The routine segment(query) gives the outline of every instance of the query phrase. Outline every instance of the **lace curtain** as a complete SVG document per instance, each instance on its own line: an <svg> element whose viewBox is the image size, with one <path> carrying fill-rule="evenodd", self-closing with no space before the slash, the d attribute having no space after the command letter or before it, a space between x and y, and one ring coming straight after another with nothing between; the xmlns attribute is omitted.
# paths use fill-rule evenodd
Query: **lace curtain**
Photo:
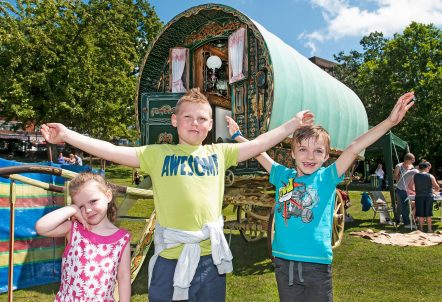
<svg viewBox="0 0 442 302"><path fill-rule="evenodd" d="M228 45L228 52L230 64L229 65L231 69L231 77L228 82L231 84L245 78L243 71L244 44L245 44L245 28L240 28L229 36Z"/></svg>
<svg viewBox="0 0 442 302"><path fill-rule="evenodd" d="M172 92L181 93L181 92L185 92L186 90L183 84L182 77L184 71L186 60L187 49L185 48L173 48L172 51L171 55L172 67Z"/></svg>

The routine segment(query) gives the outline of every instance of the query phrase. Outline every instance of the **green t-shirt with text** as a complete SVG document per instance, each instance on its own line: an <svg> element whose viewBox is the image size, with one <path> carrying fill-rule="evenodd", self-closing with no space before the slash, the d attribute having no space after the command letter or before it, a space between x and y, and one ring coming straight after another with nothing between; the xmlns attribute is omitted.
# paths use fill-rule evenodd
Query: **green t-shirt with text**
<svg viewBox="0 0 442 302"><path fill-rule="evenodd" d="M196 231L201 229L203 225L209 222L217 221L222 213L222 207L224 191L224 182L225 170L237 164L238 144L216 144L200 146L159 144L137 147L136 152L140 162L140 169L151 176L153 187L154 201L158 222L164 227L190 231ZM182 249L181 245L180 247L169 249L162 252L160 256L170 259L177 259ZM210 240L201 242L201 255L210 255Z"/></svg>

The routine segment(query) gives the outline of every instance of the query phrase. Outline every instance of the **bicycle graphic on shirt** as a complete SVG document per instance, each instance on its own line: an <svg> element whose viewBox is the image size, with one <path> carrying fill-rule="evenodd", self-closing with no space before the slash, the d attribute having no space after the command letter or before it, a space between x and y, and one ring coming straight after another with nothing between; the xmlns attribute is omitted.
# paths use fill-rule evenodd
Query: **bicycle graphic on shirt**
<svg viewBox="0 0 442 302"><path fill-rule="evenodd" d="M293 183L293 190L287 193L280 197L278 204L277 212L282 214L285 222L292 217L301 217L302 222L306 223L310 223L313 219L313 213L312 209L316 204L318 200L317 196L314 191L307 190L304 183Z"/></svg>

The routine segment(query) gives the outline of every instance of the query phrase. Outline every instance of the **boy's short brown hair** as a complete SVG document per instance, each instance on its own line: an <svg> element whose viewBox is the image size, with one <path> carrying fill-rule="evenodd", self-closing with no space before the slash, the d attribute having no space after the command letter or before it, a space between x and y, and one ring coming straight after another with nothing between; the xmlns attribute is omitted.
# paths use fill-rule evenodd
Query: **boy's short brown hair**
<svg viewBox="0 0 442 302"><path fill-rule="evenodd" d="M191 103L204 104L208 104L211 110L210 104L208 100L204 94L200 92L200 88L196 87L198 88L193 88L187 91L186 94L181 97L178 101L176 105L174 113L177 114L182 103L187 102ZM210 111L210 115L212 115L212 111Z"/></svg>
<svg viewBox="0 0 442 302"><path fill-rule="evenodd" d="M322 126L318 125L311 125L307 126L303 126L297 129L293 134L292 142L291 145L291 149L293 153L295 149L295 144L298 143L300 144L302 141L307 139L314 138L317 140L321 137L325 138L324 139L326 150L326 154L328 155L330 151L330 136L328 132Z"/></svg>

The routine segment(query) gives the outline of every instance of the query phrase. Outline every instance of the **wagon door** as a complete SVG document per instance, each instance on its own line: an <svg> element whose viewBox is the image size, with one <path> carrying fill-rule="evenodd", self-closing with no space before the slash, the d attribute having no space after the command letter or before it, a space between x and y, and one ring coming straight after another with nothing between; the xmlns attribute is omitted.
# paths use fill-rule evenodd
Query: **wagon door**
<svg viewBox="0 0 442 302"><path fill-rule="evenodd" d="M194 87L199 87L201 92L205 94L212 108L213 114L214 125L212 129L202 144L209 144L217 142L226 142L230 137L226 128L224 116L231 115L231 103L229 94L228 75L228 64L227 39L222 38L209 41L193 50L193 65L192 71Z"/></svg>
<svg viewBox="0 0 442 302"><path fill-rule="evenodd" d="M141 122L142 144L159 144L163 143L174 144L178 144L178 137L176 128L171 125L171 115L172 115L177 102L183 94L181 93L143 93L141 96Z"/></svg>

